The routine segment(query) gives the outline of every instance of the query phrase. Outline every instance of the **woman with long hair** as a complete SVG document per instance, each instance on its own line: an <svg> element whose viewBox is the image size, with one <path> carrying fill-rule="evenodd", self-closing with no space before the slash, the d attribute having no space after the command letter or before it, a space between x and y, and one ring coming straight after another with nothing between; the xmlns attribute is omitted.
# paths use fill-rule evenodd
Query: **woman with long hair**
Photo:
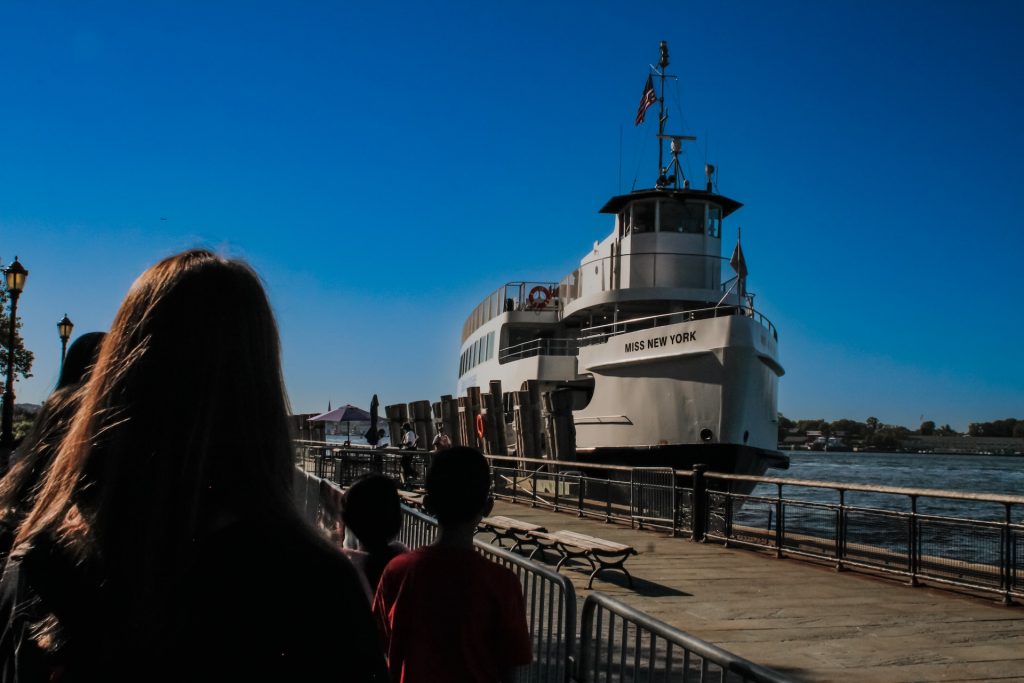
<svg viewBox="0 0 1024 683"><path fill-rule="evenodd" d="M47 678L57 672L65 680L196 680L264 678L282 680L384 680L383 661L366 600L353 567L302 519L292 497L293 463L275 320L259 278L245 263L193 249L165 259L143 273L129 291L104 342L75 417L31 510L19 529L2 583L0 664ZM7 656L16 649L25 656Z"/></svg>

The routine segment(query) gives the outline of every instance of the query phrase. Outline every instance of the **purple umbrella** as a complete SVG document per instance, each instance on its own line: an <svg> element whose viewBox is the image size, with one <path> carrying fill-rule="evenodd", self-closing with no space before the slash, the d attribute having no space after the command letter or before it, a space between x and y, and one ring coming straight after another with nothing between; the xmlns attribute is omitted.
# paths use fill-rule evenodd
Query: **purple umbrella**
<svg viewBox="0 0 1024 683"><path fill-rule="evenodd" d="M360 408L347 404L346 405L308 419L308 421L339 422L345 422L347 425L347 433L350 438L351 435L351 427L350 423L353 421L366 421L371 419L371 414Z"/></svg>

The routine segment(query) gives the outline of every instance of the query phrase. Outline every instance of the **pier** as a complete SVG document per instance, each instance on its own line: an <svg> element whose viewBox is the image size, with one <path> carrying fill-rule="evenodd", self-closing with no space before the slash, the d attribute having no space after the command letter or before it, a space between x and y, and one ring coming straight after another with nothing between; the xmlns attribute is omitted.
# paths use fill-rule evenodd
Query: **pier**
<svg viewBox="0 0 1024 683"><path fill-rule="evenodd" d="M1024 611L1018 607L1006 607L993 598L960 594L943 588L915 587L894 579L852 572L838 572L832 567L707 543L699 543L651 530L641 530L523 504L500 501L494 513L552 529L568 529L635 546L640 553L628 561L635 587L629 589L623 577L603 575L594 581L593 588L673 626L796 680L813 681L1024 681ZM581 600L587 593L588 571L570 564L560 572L571 579Z"/></svg>
<svg viewBox="0 0 1024 683"><path fill-rule="evenodd" d="M1024 612L1021 608L1021 497L757 478L780 487L777 497L723 491L721 484L744 476L634 468L631 481L594 478L517 458L492 457L496 506L492 516L516 521L521 529L542 528L548 532L571 532L635 548L626 565L633 582L614 570L598 574L588 590L593 568L570 562L557 569L571 583L580 603L598 593L749 662L772 669L789 680L816 681L1024 680ZM336 446L296 444L299 468L342 487L369 468L397 476L397 453L349 450L338 457ZM1003 522L927 515L928 497L943 497L966 502L985 499L1006 509ZM851 499L866 489L908 500L907 512L850 505ZM810 502L783 492L783 487L834 489L839 503ZM557 555L545 554L537 563L555 571ZM530 556L532 549L528 540L517 547L518 557ZM406 492L406 501L415 507L420 501L415 492ZM421 452L417 466L422 470L431 455ZM948 548L933 544L939 530ZM494 534L484 532L477 539L488 543Z"/></svg>

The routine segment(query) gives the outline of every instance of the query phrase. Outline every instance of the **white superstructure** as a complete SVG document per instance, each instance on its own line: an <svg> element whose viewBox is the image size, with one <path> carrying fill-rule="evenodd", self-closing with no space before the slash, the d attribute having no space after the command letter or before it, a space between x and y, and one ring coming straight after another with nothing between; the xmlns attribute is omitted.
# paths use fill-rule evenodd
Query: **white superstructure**
<svg viewBox="0 0 1024 683"><path fill-rule="evenodd" d="M714 191L714 167L706 166L705 189L693 189L683 177L678 158L684 136L667 136L659 129L659 146L668 139L673 159L667 168L660 164L655 188L613 197L600 211L615 216L613 231L580 260L580 267L558 282L521 282L504 285L484 300L467 319L463 328L458 387L460 395L473 385L486 389L490 380L501 380L504 391L520 390L526 380L539 380L541 391L572 392L578 459L622 464L688 466L701 461L715 470L762 474L768 466L786 467L788 460L777 451L777 382L782 373L776 328L753 307L753 295L746 292L742 253L733 252L736 272L722 255L721 223L742 205ZM660 77L667 65L667 48L663 46Z"/></svg>

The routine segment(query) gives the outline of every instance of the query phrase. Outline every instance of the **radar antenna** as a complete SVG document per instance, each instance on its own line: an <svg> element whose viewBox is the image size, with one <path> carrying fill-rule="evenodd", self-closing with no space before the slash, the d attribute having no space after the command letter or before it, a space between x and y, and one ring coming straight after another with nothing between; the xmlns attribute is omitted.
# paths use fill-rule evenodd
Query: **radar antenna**
<svg viewBox="0 0 1024 683"><path fill-rule="evenodd" d="M689 182L685 177L679 158L682 148L682 141L697 141L695 136L660 134L657 136L661 140L667 139L671 141L670 148L672 159L667 169L662 167L655 186L660 189L671 186L679 190L681 182L683 189L689 189ZM673 171L669 176L668 171ZM663 146L660 141L659 147Z"/></svg>

